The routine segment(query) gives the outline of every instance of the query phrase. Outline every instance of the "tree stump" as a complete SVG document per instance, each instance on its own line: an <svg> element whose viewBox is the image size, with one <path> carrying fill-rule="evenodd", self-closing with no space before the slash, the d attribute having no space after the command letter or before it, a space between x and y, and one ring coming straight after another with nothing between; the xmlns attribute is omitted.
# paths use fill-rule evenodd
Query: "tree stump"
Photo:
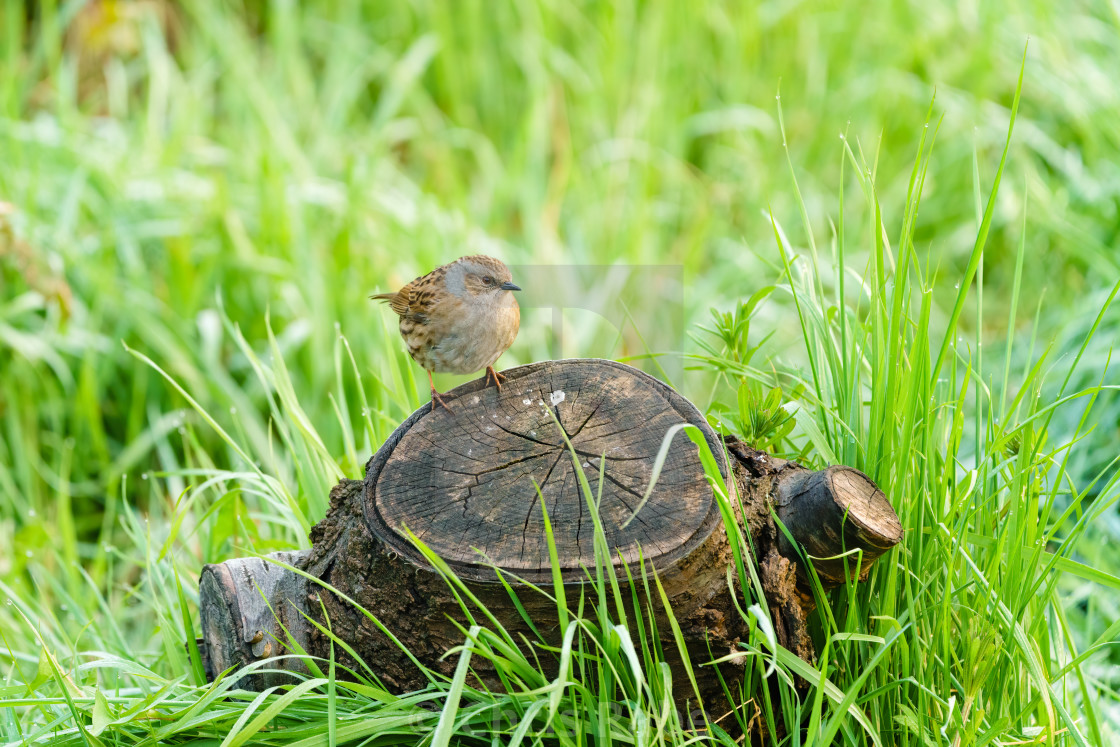
<svg viewBox="0 0 1120 747"><path fill-rule="evenodd" d="M656 483L637 515L664 437L671 427L687 422L699 429L715 456L723 489L737 488L743 509L734 511L752 545L780 642L811 662L814 654L804 621L813 607L797 551L774 526L772 509L813 558L819 577L828 585L863 576L875 559L901 539L901 526L887 499L864 474L843 466L815 472L754 450L732 439L725 445L697 409L665 384L629 366L602 360L570 360L539 363L508 370L501 392L480 379L452 390L451 411L425 405L408 418L368 462L364 481L344 480L332 490L329 513L311 532L312 550L276 556L319 582L255 558L205 566L200 583L203 652L210 676L271 656L300 651L326 659L331 649L327 627L358 656L359 662L336 646L338 661L401 692L425 686L433 674L450 675L455 663L440 657L462 641L465 616L449 584L417 547L410 533L446 562L468 591L519 640L539 640L510 599L495 570L517 591L519 601L541 635L554 645L560 639L555 603L522 582L551 588L552 576L542 506L548 512L567 600L576 600L595 563L594 522L575 467L578 462L598 502L598 515L620 579L656 571L680 625L703 699L724 699L715 666L698 666L735 649L748 630L726 581L732 555L722 515L694 444L677 434ZM291 680L284 672L307 672L299 657L287 657L243 675L243 686L257 689ZM681 700L695 695L671 643L664 647ZM497 674L478 656L471 662L475 674L491 686L501 686ZM670 629L659 600L651 608L661 631ZM862 562L827 559L853 549L862 549ZM723 677L735 680L735 664L725 664ZM549 660L541 649L526 654Z"/></svg>

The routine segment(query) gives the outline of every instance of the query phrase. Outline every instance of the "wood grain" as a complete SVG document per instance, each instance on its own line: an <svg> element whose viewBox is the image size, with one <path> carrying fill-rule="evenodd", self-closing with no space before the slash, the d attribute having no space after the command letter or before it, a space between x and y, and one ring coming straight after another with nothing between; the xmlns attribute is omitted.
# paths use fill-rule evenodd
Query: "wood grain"
<svg viewBox="0 0 1120 747"><path fill-rule="evenodd" d="M406 534L405 527L459 572L475 577L493 577L489 563L532 581L551 577L541 500L547 509L565 578L579 577L594 561L594 523L565 436L571 444L594 494L602 493L598 509L608 544L628 564L642 555L657 567L676 561L702 542L720 521L695 445L678 433L650 497L636 517L634 513L649 485L656 456L669 429L684 422L701 428L727 477L720 441L697 410L665 384L633 368L607 361L565 360L506 370L502 391L476 381L452 391L453 410L421 408L374 457L367 468L367 515L371 531L406 556L423 563Z"/></svg>

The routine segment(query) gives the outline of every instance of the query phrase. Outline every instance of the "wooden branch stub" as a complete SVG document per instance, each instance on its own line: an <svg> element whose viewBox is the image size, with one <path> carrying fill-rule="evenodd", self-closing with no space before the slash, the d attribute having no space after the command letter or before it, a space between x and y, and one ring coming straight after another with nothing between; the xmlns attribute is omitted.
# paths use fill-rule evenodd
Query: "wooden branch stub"
<svg viewBox="0 0 1120 747"><path fill-rule="evenodd" d="M862 580L877 558L902 539L902 527L897 515L884 494L868 476L852 467L832 466L817 472L798 470L779 483L776 513L786 527L811 558L815 570L825 585L834 586L844 583L845 575ZM789 557L797 556L783 533L779 538L780 552ZM834 557L852 549L860 549L862 560L856 556Z"/></svg>
<svg viewBox="0 0 1120 747"><path fill-rule="evenodd" d="M258 558L243 558L204 566L200 580L200 615L205 647L200 647L209 678L231 667L236 668L289 651L291 647L289 635L306 650L309 631L301 612L306 612L309 589L306 579L273 562ZM272 671L257 671L243 679L241 687L256 690L293 681L291 677ZM305 564L310 551L296 552L288 551L271 554L270 558L301 569ZM282 666L289 671L307 673L307 667L296 658L290 658ZM276 669L274 664L261 670Z"/></svg>

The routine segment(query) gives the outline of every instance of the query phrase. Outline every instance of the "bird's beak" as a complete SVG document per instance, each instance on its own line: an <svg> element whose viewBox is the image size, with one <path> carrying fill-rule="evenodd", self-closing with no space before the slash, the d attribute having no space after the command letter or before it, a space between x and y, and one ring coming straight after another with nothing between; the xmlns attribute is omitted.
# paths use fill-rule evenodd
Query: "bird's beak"
<svg viewBox="0 0 1120 747"><path fill-rule="evenodd" d="M508 291L519 291L523 289L511 282L504 282L500 287L500 289Z"/></svg>

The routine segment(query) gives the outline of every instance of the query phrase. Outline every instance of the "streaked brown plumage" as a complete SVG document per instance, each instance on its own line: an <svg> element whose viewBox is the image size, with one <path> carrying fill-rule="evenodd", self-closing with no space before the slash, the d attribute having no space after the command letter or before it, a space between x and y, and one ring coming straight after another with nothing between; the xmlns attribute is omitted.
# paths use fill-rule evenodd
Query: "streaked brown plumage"
<svg viewBox="0 0 1120 747"><path fill-rule="evenodd" d="M412 281L395 293L375 294L370 298L385 301L400 318L399 330L408 347L410 356L428 371L432 395L432 408L438 403L449 409L433 385L432 372L468 374L484 368L500 390L502 378L492 366L510 346L518 333L520 318L519 307L511 291L521 290L513 283L510 271L501 261L485 255L474 255L460 258Z"/></svg>

